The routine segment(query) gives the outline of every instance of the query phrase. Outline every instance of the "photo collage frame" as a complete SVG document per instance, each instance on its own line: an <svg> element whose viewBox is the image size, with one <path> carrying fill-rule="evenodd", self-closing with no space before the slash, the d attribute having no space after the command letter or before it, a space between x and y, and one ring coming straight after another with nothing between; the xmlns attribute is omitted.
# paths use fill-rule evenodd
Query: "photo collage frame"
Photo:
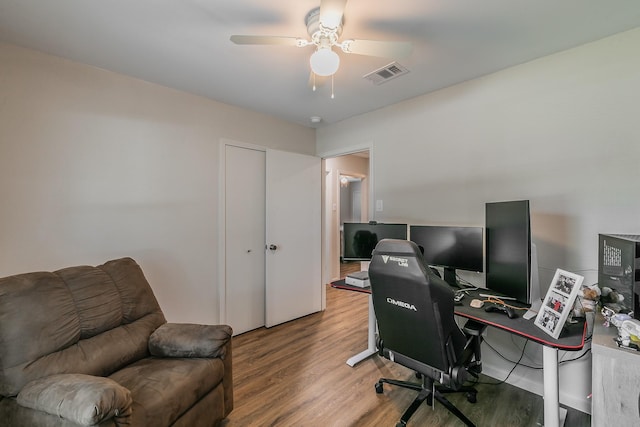
<svg viewBox="0 0 640 427"><path fill-rule="evenodd" d="M561 269L557 269L543 302L534 322L534 324L553 337L553 338L558 339L566 321L573 308L574 303L581 286L584 277Z"/></svg>

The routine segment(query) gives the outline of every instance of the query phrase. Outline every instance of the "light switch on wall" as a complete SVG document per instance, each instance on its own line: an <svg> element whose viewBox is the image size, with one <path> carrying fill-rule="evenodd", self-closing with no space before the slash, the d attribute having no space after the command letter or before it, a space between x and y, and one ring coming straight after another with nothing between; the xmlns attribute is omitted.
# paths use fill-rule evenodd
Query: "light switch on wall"
<svg viewBox="0 0 640 427"><path fill-rule="evenodd" d="M376 200L376 211L378 212L382 212L383 210L383 200Z"/></svg>

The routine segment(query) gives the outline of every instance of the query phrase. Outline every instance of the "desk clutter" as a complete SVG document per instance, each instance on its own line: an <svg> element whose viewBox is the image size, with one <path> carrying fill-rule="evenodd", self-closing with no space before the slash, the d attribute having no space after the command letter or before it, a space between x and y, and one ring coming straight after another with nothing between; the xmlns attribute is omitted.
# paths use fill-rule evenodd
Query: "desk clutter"
<svg viewBox="0 0 640 427"><path fill-rule="evenodd" d="M511 301L512 298L480 293L477 296L481 298L474 298L470 301L469 306L476 309L483 309L489 313L501 313L512 319L519 318L518 311L527 311L529 307L525 307L518 305L511 305L504 301ZM469 292L468 290L463 289L455 292L454 299L454 303L457 305L462 305L462 301Z"/></svg>
<svg viewBox="0 0 640 427"><path fill-rule="evenodd" d="M499 304L493 303L486 306L485 306L484 310L487 312L496 312L505 314L511 319L517 318L518 316L515 312L515 310L509 306L505 304Z"/></svg>
<svg viewBox="0 0 640 427"><path fill-rule="evenodd" d="M557 339L559 337L563 327L573 309L574 303L580 289L584 277L561 269L557 269L548 290L542 305L541 309L538 313L534 322L542 330Z"/></svg>
<svg viewBox="0 0 640 427"><path fill-rule="evenodd" d="M473 299L470 303L470 307L475 308L482 308L485 302L479 299Z"/></svg>

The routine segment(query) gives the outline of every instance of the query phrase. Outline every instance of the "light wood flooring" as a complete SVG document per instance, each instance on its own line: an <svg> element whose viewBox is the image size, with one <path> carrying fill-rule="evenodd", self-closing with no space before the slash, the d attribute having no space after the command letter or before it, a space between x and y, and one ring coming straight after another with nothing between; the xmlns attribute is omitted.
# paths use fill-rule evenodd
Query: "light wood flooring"
<svg viewBox="0 0 640 427"><path fill-rule="evenodd" d="M327 286L327 310L268 329L262 328L234 337L233 350L234 388L235 408L223 425L227 427L268 426L320 426L324 427L371 426L394 426L416 395L413 391L386 385L384 394L376 394L374 384L381 376L413 380L413 372L376 355L352 367L347 366L346 359L366 348L368 303L366 294L335 289ZM463 395L449 395L449 399L480 427L488 426L536 426L542 415L542 398L507 384L496 385L478 384L478 403L468 403ZM409 426L463 426L461 422L439 404L433 409L423 404L410 420ZM590 426L590 416L571 409L565 425L573 427ZM482 381L495 382L492 378L483 377Z"/></svg>

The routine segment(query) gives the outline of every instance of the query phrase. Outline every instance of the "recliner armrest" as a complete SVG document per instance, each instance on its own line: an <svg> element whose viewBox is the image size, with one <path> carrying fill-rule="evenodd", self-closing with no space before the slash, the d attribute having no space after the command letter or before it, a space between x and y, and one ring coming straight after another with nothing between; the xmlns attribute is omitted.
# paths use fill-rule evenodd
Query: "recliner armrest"
<svg viewBox="0 0 640 427"><path fill-rule="evenodd" d="M109 378L80 374L57 374L34 380L26 384L17 396L17 403L21 406L50 414L78 424L88 426L97 424L114 417L119 418L123 423L130 416L131 412L132 399L130 391Z"/></svg>
<svg viewBox="0 0 640 427"><path fill-rule="evenodd" d="M197 358L219 358L224 359L226 355L226 345L231 338L232 330L230 326L226 325L209 325L166 323L154 331L150 336L148 345L150 353L154 356L158 357Z"/></svg>

